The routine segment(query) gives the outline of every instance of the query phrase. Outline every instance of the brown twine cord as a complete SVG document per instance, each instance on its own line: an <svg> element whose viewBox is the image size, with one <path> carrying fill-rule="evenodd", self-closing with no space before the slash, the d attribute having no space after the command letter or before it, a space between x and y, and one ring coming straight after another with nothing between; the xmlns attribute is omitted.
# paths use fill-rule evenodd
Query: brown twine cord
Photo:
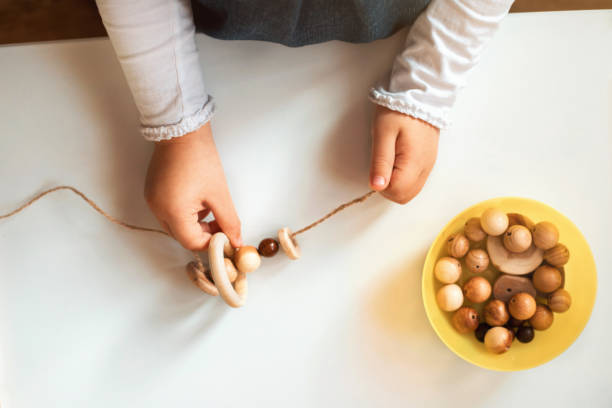
<svg viewBox="0 0 612 408"><path fill-rule="evenodd" d="M333 210L327 214L316 221L301 229L291 234L292 238L315 227L325 221L339 212L355 204L360 203L368 199L372 195L377 192L372 190L365 194L341 205L337 207Z"/></svg>
<svg viewBox="0 0 612 408"><path fill-rule="evenodd" d="M51 188L42 192L35 196L27 202L14 210L6 214L0 214L0 219L8 218L13 216L27 208L34 203L48 194L61 190L67 190L71 191L82 198L86 202L96 211L113 223L128 229L146 232L153 232L169 236L169 234L162 230L151 228L143 227L127 223L117 219L107 213L103 210L91 199L79 190L71 186L63 185ZM339 206L319 219L305 227L291 234L292 238L315 227L341 211L351 206L364 201L377 191L369 191L369 192ZM202 261L199 255L194 252L195 259L200 267L202 267Z"/></svg>

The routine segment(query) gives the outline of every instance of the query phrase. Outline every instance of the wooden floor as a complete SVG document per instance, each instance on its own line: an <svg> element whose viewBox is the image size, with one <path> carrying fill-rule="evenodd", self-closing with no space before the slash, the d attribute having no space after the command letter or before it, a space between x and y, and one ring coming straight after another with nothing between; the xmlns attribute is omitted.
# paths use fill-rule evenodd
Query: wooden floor
<svg viewBox="0 0 612 408"><path fill-rule="evenodd" d="M105 30L100 20L94 0L0 0L0 44L20 43L105 36ZM516 0L511 10L513 12L525 12L586 9L612 9L612 0Z"/></svg>

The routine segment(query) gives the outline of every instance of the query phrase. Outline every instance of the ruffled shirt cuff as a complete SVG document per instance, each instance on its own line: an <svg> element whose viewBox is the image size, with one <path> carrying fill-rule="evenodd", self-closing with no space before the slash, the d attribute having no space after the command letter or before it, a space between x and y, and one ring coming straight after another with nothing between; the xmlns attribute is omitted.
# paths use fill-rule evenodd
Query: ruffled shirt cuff
<svg viewBox="0 0 612 408"><path fill-rule="evenodd" d="M369 98L372 102L390 109L422 120L441 130L450 127L451 123L448 118L449 114L448 110L437 108L420 103L416 101L412 97L410 92L398 93L387 92L382 86L370 88Z"/></svg>
<svg viewBox="0 0 612 408"><path fill-rule="evenodd" d="M186 134L195 131L211 120L216 110L216 106L212 97L208 96L207 102L202 106L200 110L193 114L185 117L176 123L158 126L141 126L141 132L146 140L155 142L167 140L185 135Z"/></svg>

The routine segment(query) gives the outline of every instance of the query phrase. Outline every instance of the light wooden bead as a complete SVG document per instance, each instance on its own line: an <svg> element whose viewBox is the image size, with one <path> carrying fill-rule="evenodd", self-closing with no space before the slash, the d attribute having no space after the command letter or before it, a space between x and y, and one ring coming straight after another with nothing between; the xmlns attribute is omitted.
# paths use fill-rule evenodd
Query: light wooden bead
<svg viewBox="0 0 612 408"><path fill-rule="evenodd" d="M541 249L546 250L553 248L558 242L559 238L559 233L557 228L552 223L544 221L537 224L533 227L533 239L535 246Z"/></svg>
<svg viewBox="0 0 612 408"><path fill-rule="evenodd" d="M510 347L512 343L513 339L513 333L505 327L498 326L490 329L486 332L484 340L485 346L488 351L495 354L500 354L506 352Z"/></svg>
<svg viewBox="0 0 612 408"><path fill-rule="evenodd" d="M463 289L464 297L471 302L476 303L481 303L485 301L491 296L492 288L488 280L480 276L476 276L471 278L464 284Z"/></svg>
<svg viewBox="0 0 612 408"><path fill-rule="evenodd" d="M529 320L530 325L536 330L546 330L552 325L554 318L552 311L547 306L538 304L535 312L533 316Z"/></svg>
<svg viewBox="0 0 612 408"><path fill-rule="evenodd" d="M301 255L301 250L296 240L292 237L292 233L290 229L285 227L278 231L278 236L279 242L281 247L285 253L290 259L295 260L299 259Z"/></svg>
<svg viewBox="0 0 612 408"><path fill-rule="evenodd" d="M570 256L568 248L564 244L559 243L553 247L553 248L549 249L544 252L544 259L550 264L557 267L565 265L569 260L569 256Z"/></svg>
<svg viewBox="0 0 612 408"><path fill-rule="evenodd" d="M458 309L462 306L464 298L463 297L463 293L461 289L458 285L454 284L450 284L444 286L439 289L436 295L436 300L440 309L447 312L454 311Z"/></svg>
<svg viewBox="0 0 612 408"><path fill-rule="evenodd" d="M443 257L438 260L434 268L434 274L437 280L443 283L449 284L456 282L460 278L462 271L461 263L457 259L450 257Z"/></svg>
<svg viewBox="0 0 612 408"><path fill-rule="evenodd" d="M512 317L519 320L526 320L532 317L536 310L536 302L534 298L530 295L526 293L518 293L511 297L508 303L508 309Z"/></svg>
<svg viewBox="0 0 612 408"><path fill-rule="evenodd" d="M467 254L465 260L466 265L469 270L474 273L480 273L486 270L489 264L489 257L486 251L482 249L471 249Z"/></svg>
<svg viewBox="0 0 612 408"><path fill-rule="evenodd" d="M524 226L520 225L514 225L509 227L503 236L503 243L506 248L511 252L516 253L521 253L527 250L531 246L532 240L531 232Z"/></svg>
<svg viewBox="0 0 612 408"><path fill-rule="evenodd" d="M470 241L475 242L479 242L485 239L487 235L485 231L481 228L480 218L473 217L469 219L466 223L464 229L464 234Z"/></svg>
<svg viewBox="0 0 612 408"><path fill-rule="evenodd" d="M244 246L237 249L234 255L234 262L236 267L240 272L245 273L249 273L254 271L259 268L261 262L261 258L256 248L252 246Z"/></svg>
<svg viewBox="0 0 612 408"><path fill-rule="evenodd" d="M534 287L540 292L544 293L548 293L552 292L556 290L561 286L563 278L561 273L558 269L548 265L543 265L538 267L534 273L532 279Z"/></svg>
<svg viewBox="0 0 612 408"><path fill-rule="evenodd" d="M563 289L559 289L554 292L548 296L548 305L550 309L554 312L559 313L564 313L570 308L572 300L570 294L567 290Z"/></svg>
<svg viewBox="0 0 612 408"><path fill-rule="evenodd" d="M451 235L447 241L447 250L450 256L457 258L461 258L466 255L469 249L469 241L465 235L461 233Z"/></svg>
<svg viewBox="0 0 612 408"><path fill-rule="evenodd" d="M227 258L224 258L225 267L229 281L233 284L236 280L238 275L238 272L236 268L231 260Z"/></svg>
<svg viewBox="0 0 612 408"><path fill-rule="evenodd" d="M494 236L498 236L504 233L508 227L509 221L507 214L499 209L493 208L488 208L482 215L480 219L482 229L489 235Z"/></svg>

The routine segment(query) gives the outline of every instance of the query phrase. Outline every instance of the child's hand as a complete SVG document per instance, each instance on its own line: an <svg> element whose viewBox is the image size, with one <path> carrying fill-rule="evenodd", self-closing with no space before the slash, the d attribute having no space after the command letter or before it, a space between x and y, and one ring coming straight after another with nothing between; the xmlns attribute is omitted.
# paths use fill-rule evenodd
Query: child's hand
<svg viewBox="0 0 612 408"><path fill-rule="evenodd" d="M208 123L196 131L181 137L157 143L148 170L145 189L145 197L151 209L165 230L187 249L195 251L207 248L211 235L221 230L226 234L234 247L242 246L241 224L234 207L227 185L222 166L212 136L210 124ZM198 222L212 211L216 220L209 223Z"/></svg>
<svg viewBox="0 0 612 408"><path fill-rule="evenodd" d="M370 186L373 190L382 191L382 195L391 200L401 204L405 204L417 195L421 190L435 163L438 145L439 129L423 121L402 113L391 110L377 105L372 130L373 136L372 161L370 175Z"/></svg>

